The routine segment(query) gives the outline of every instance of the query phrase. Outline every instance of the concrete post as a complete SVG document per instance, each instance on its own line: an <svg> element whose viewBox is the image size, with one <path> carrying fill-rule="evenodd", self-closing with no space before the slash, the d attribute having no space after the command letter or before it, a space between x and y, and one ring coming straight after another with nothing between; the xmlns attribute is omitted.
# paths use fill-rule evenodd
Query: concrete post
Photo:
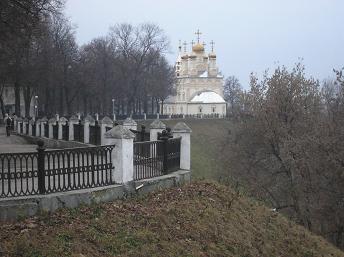
<svg viewBox="0 0 344 257"><path fill-rule="evenodd" d="M144 114L144 120L148 119L147 118L147 116L145 112Z"/></svg>
<svg viewBox="0 0 344 257"><path fill-rule="evenodd" d="M135 135L128 129L121 125L119 125L112 128L112 129L105 133L105 145L116 145L112 153L112 162L115 168L112 174L112 178L114 182L119 183L126 183L132 181L134 177L133 156L133 142Z"/></svg>
<svg viewBox="0 0 344 257"><path fill-rule="evenodd" d="M32 124L33 125L34 124L34 120L32 118L28 123L28 127L29 125L28 130L28 134L29 136L33 136Z"/></svg>
<svg viewBox="0 0 344 257"><path fill-rule="evenodd" d="M17 133L20 134L21 132L21 128L20 130L22 121L20 118L18 118L16 124L17 122L16 128L17 126Z"/></svg>
<svg viewBox="0 0 344 257"><path fill-rule="evenodd" d="M175 126L172 131L173 135L174 138L181 137L181 143L180 164L180 169L186 170L190 170L191 162L191 147L190 136L192 131L184 122L180 122L175 125Z"/></svg>
<svg viewBox="0 0 344 257"><path fill-rule="evenodd" d="M41 128L41 135L39 136L44 137L45 135L45 125L48 121L49 120L45 117L44 117L40 120L41 124L40 122Z"/></svg>
<svg viewBox="0 0 344 257"><path fill-rule="evenodd" d="M48 125L49 125L48 136L49 138L53 138L53 125L56 125L56 120L55 118L51 118L50 120L49 118Z"/></svg>
<svg viewBox="0 0 344 257"><path fill-rule="evenodd" d="M73 141L74 139L74 124L78 124L79 120L77 116L72 116L69 120L69 141Z"/></svg>
<svg viewBox="0 0 344 257"><path fill-rule="evenodd" d="M159 113L157 113L157 119L159 119Z"/></svg>
<svg viewBox="0 0 344 257"><path fill-rule="evenodd" d="M166 129L166 125L160 120L154 120L150 125L150 141L156 141L158 138L158 133L162 133L163 130Z"/></svg>
<svg viewBox="0 0 344 257"><path fill-rule="evenodd" d="M99 114L97 112L95 115L95 120L98 121L99 121Z"/></svg>
<svg viewBox="0 0 344 257"><path fill-rule="evenodd" d="M22 133L25 134L26 134L26 130L27 124L28 123L26 118L25 120L24 118L23 123L23 129Z"/></svg>
<svg viewBox="0 0 344 257"><path fill-rule="evenodd" d="M113 117L113 121L116 121L116 114L114 112Z"/></svg>
<svg viewBox="0 0 344 257"><path fill-rule="evenodd" d="M87 115L85 118L83 123L84 127L84 143L88 144L90 141L90 125L95 125L95 120L91 117L93 116Z"/></svg>
<svg viewBox="0 0 344 257"><path fill-rule="evenodd" d="M113 127L113 122L109 117L105 116L100 122L100 126L101 140L101 145L104 145L105 143L105 138L106 128Z"/></svg>
<svg viewBox="0 0 344 257"><path fill-rule="evenodd" d="M84 132L84 143L88 144L89 143L90 131L89 126L90 128L90 122L88 120L84 120L83 124Z"/></svg>
<svg viewBox="0 0 344 257"><path fill-rule="evenodd" d="M13 115L14 124L14 128L13 128L15 132L17 129L17 121L18 117L15 115Z"/></svg>
<svg viewBox="0 0 344 257"><path fill-rule="evenodd" d="M61 117L60 119L59 117L58 124L58 140L62 140L63 134L62 127L64 124L65 126L68 121L65 117Z"/></svg>
<svg viewBox="0 0 344 257"><path fill-rule="evenodd" d="M127 118L127 119L123 121L123 127L124 127L128 129L137 130L137 124L133 119L129 118Z"/></svg>
<svg viewBox="0 0 344 257"><path fill-rule="evenodd" d="M35 135L36 137L40 137L40 129L41 125L40 127L41 122L39 118L36 122L36 131Z"/></svg>

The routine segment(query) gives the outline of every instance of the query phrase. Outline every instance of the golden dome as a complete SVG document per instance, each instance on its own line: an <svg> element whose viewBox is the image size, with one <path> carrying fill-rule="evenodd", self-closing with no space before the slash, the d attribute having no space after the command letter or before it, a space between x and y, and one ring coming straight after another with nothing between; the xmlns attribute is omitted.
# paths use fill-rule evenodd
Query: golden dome
<svg viewBox="0 0 344 257"><path fill-rule="evenodd" d="M203 52L204 50L204 46L202 44L198 43L196 44L192 47L192 50L195 52Z"/></svg>

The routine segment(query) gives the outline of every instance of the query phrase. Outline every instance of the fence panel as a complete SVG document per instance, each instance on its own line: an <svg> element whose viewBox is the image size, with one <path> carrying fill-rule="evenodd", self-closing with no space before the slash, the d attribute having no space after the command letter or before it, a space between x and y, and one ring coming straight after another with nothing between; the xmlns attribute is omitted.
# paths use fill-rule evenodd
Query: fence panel
<svg viewBox="0 0 344 257"><path fill-rule="evenodd" d="M115 145L78 148L45 151L44 148L39 148L39 152L23 153L10 153L0 154L0 198L9 197L26 196L44 193L43 194L104 186L114 184L112 177L113 165L111 155Z"/></svg>
<svg viewBox="0 0 344 257"><path fill-rule="evenodd" d="M101 146L97 147L74 148L50 151L45 152L45 191L49 193L82 189L110 185L114 183L111 176L113 168L113 165L111 159L111 154L114 146Z"/></svg>
<svg viewBox="0 0 344 257"><path fill-rule="evenodd" d="M162 150L163 148L163 141L150 141L148 142L138 142L134 143L134 180L138 180L146 178L154 177L162 175L163 167L163 154Z"/></svg>
<svg viewBox="0 0 344 257"><path fill-rule="evenodd" d="M98 123L97 121L96 124L93 126L88 127L90 128L90 144L96 145L100 145L101 143L101 129Z"/></svg>
<svg viewBox="0 0 344 257"><path fill-rule="evenodd" d="M171 138L173 139L161 140L157 141L139 142L134 143L134 180L137 180L160 176L167 173L179 170L180 166L180 160L181 138Z"/></svg>
<svg viewBox="0 0 344 257"><path fill-rule="evenodd" d="M62 125L62 139L68 141L69 139L69 127L68 122L66 125Z"/></svg>
<svg viewBox="0 0 344 257"><path fill-rule="evenodd" d="M47 123L45 124L44 125L44 137L47 137L48 139L49 135L49 124Z"/></svg>
<svg viewBox="0 0 344 257"><path fill-rule="evenodd" d="M37 159L38 155L36 151L31 153L6 153L0 154L0 198L6 197L23 196L32 195L38 193L37 164Z"/></svg>
<svg viewBox="0 0 344 257"><path fill-rule="evenodd" d="M74 124L74 140L80 142L84 142L84 130L83 126L80 121L78 124Z"/></svg>
<svg viewBox="0 0 344 257"><path fill-rule="evenodd" d="M52 126L53 130L53 137L54 139L58 139L58 125L54 125Z"/></svg>
<svg viewBox="0 0 344 257"><path fill-rule="evenodd" d="M167 172L171 172L179 170L180 166L180 156L181 142L181 138L172 138L167 141Z"/></svg>

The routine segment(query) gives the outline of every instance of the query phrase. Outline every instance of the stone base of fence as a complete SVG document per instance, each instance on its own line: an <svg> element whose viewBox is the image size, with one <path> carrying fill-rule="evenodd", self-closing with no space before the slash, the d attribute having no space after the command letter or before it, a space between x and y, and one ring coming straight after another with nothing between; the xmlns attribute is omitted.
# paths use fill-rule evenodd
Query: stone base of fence
<svg viewBox="0 0 344 257"><path fill-rule="evenodd" d="M44 195L38 195L26 197L17 197L0 199L0 221L13 221L18 219L35 215L44 212L53 212L60 208L74 208L84 204L88 205L96 203L106 202L130 196L139 196L153 191L158 189L169 188L175 186L180 186L190 182L190 171L180 170L169 174L158 177L136 181L125 185L119 184L109 186L87 189Z"/></svg>

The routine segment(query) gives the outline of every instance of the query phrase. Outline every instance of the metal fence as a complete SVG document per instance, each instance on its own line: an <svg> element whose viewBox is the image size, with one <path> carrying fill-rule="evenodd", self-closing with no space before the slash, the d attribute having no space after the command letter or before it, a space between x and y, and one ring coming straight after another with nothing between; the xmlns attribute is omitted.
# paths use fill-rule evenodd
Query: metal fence
<svg viewBox="0 0 344 257"><path fill-rule="evenodd" d="M73 129L74 127L74 140L80 142L84 142L84 129L82 124L81 123L81 119L78 124L74 124Z"/></svg>
<svg viewBox="0 0 344 257"><path fill-rule="evenodd" d="M89 130L90 132L89 136L90 136L89 140L90 144L96 145L100 145L101 143L101 128L97 121L96 121L94 126L89 126Z"/></svg>
<svg viewBox="0 0 344 257"><path fill-rule="evenodd" d="M164 138L164 140L143 142L138 142L134 143L134 180L138 180L148 178L159 176L178 170L180 167L180 156L181 138L176 138L170 139Z"/></svg>
<svg viewBox="0 0 344 257"><path fill-rule="evenodd" d="M68 122L64 125L62 125L62 139L68 141L69 139L69 127Z"/></svg>
<svg viewBox="0 0 344 257"><path fill-rule="evenodd" d="M57 124L52 126L53 130L53 137L54 139L58 139L58 125Z"/></svg>
<svg viewBox="0 0 344 257"><path fill-rule="evenodd" d="M112 175L113 166L112 161L111 154L115 146L103 146L76 148L46 151L42 146L38 147L38 151L29 153L10 153L0 154L0 198L9 197L25 196L39 194L43 194L104 186L113 184Z"/></svg>

